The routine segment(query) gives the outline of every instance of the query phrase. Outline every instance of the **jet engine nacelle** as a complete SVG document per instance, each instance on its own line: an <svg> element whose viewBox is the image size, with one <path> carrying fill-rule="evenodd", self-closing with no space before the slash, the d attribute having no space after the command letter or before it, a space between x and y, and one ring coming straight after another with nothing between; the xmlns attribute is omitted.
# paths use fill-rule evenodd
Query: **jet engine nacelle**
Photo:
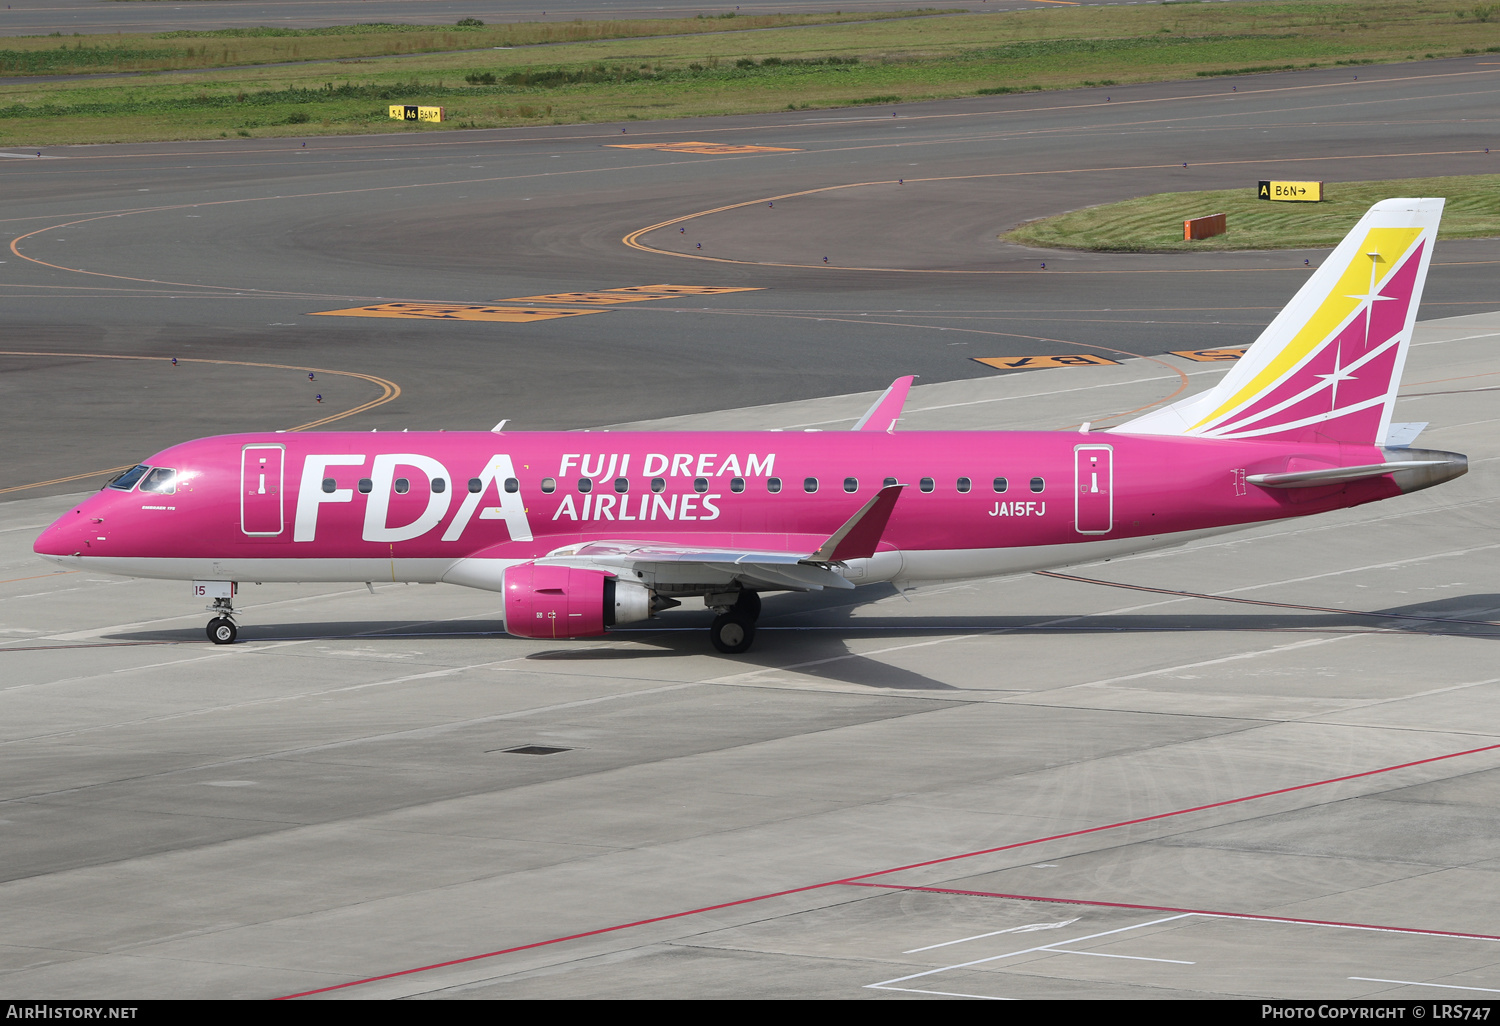
<svg viewBox="0 0 1500 1026"><path fill-rule="evenodd" d="M503 583L505 628L508 633L525 638L577 638L603 635L609 626L646 619L651 616L651 596L647 588L601 571L527 562L505 569Z"/></svg>

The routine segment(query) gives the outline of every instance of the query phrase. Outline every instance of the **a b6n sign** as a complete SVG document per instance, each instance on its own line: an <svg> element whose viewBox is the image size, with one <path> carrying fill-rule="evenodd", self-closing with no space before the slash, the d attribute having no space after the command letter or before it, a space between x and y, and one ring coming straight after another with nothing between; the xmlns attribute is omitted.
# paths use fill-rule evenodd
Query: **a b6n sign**
<svg viewBox="0 0 1500 1026"><path fill-rule="evenodd" d="M1308 181L1269 181L1263 180L1259 182L1257 195L1260 200L1282 201L1317 202L1322 200L1323 183Z"/></svg>
<svg viewBox="0 0 1500 1026"><path fill-rule="evenodd" d="M402 105L389 105L389 115L391 119L413 121L442 122L444 118L444 108L436 106Z"/></svg>

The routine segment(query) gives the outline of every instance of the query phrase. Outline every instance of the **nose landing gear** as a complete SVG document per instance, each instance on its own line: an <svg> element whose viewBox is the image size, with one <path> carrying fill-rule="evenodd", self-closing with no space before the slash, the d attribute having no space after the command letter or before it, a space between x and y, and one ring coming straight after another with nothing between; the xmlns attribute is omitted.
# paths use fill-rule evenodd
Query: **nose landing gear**
<svg viewBox="0 0 1500 1026"><path fill-rule="evenodd" d="M206 632L208 639L215 644L224 645L232 644L237 638L237 626L234 621L235 612L232 603L232 597L236 589L235 582L213 581L211 582L194 582L194 595L211 598L212 604L205 608L217 615L207 623Z"/></svg>
<svg viewBox="0 0 1500 1026"><path fill-rule="evenodd" d="M231 644L237 639L237 627L233 620L226 616L218 616L209 621L206 631L208 637L214 644L225 645Z"/></svg>

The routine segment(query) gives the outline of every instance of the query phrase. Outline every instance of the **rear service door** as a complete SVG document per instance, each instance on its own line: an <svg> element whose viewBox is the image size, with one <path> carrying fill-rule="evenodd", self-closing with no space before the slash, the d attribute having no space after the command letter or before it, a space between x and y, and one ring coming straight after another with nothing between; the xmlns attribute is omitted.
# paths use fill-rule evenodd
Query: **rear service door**
<svg viewBox="0 0 1500 1026"><path fill-rule="evenodd" d="M1107 445L1080 445L1075 448L1075 524L1077 532L1085 534L1106 534L1112 529L1113 501L1112 448Z"/></svg>
<svg viewBox="0 0 1500 1026"><path fill-rule="evenodd" d="M242 452L241 483L240 487L242 532L254 536L276 536L282 532L284 525L283 507L284 477L284 447L280 445L246 445Z"/></svg>

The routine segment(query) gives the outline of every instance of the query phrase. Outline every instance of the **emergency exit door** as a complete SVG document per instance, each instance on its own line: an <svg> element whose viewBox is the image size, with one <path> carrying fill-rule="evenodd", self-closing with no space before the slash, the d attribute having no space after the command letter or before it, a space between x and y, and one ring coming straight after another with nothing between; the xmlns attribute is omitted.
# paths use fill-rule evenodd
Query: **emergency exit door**
<svg viewBox="0 0 1500 1026"><path fill-rule="evenodd" d="M280 445L250 445L242 449L241 483L240 488L242 533L253 536L276 536L282 532L284 525L283 501L284 485L284 448Z"/></svg>
<svg viewBox="0 0 1500 1026"><path fill-rule="evenodd" d="M1075 447L1075 526L1078 533L1089 534L1105 534L1112 529L1113 503L1112 448L1107 445L1086 445Z"/></svg>

